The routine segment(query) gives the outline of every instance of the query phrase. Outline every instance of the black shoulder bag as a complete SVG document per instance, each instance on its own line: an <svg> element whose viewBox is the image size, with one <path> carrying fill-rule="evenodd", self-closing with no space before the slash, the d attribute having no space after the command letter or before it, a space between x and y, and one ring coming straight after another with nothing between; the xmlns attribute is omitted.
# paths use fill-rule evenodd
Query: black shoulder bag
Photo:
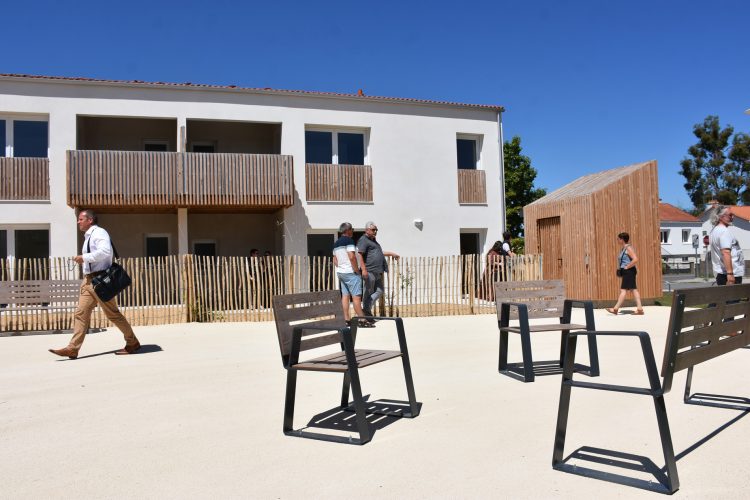
<svg viewBox="0 0 750 500"><path fill-rule="evenodd" d="M131 284L132 280L123 267L116 261L120 259L114 244L110 237L110 243L112 247L114 256L113 262L109 268L92 278L92 285L96 294L102 302L107 302L115 297ZM90 253L90 237L87 246L87 253Z"/></svg>

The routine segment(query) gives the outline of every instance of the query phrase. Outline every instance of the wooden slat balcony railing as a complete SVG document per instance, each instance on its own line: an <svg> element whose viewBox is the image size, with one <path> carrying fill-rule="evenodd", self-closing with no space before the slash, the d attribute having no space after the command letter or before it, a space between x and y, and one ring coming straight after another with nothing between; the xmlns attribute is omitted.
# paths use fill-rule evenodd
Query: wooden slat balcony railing
<svg viewBox="0 0 750 500"><path fill-rule="evenodd" d="M312 164L308 163L305 170L306 184L306 195L307 201L355 202L373 202L372 170L371 166L365 165Z"/></svg>
<svg viewBox="0 0 750 500"><path fill-rule="evenodd" d="M485 170L480 170L458 169L458 190L459 204L487 204L486 185Z"/></svg>
<svg viewBox="0 0 750 500"><path fill-rule="evenodd" d="M10 158L0 157L0 200L7 201L45 201L50 199L49 188L49 159L28 157Z"/></svg>
<svg viewBox="0 0 750 500"><path fill-rule="evenodd" d="M68 185L68 204L72 206L148 208L194 207L279 208L293 205L293 165L291 156L216 153L139 152L119 151L77 151L67 151Z"/></svg>
<svg viewBox="0 0 750 500"><path fill-rule="evenodd" d="M293 164L292 156L264 154L200 153L185 153L183 205L188 206L220 206L289 207L294 203Z"/></svg>

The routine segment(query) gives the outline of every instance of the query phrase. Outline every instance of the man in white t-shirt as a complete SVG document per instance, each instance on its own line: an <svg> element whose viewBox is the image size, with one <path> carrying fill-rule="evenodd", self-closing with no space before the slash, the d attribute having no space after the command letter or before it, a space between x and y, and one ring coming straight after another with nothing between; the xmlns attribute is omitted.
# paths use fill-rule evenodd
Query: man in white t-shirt
<svg viewBox="0 0 750 500"><path fill-rule="evenodd" d="M340 236L333 245L333 261L339 281L340 289L342 296L342 306L345 318L348 322L350 318L349 311L350 299L354 306L355 313L358 317L363 318L364 314L362 307L362 295L363 291L360 264L361 260L358 256L353 238L353 229L351 223L345 222L340 225L339 231ZM371 327L372 323L364 319L358 322L358 327Z"/></svg>
<svg viewBox="0 0 750 500"><path fill-rule="evenodd" d="M744 276L745 266L744 256L738 241L729 229L734 216L731 212L731 207L718 205L710 217L714 226L710 236L711 258L717 285L724 285L741 284Z"/></svg>

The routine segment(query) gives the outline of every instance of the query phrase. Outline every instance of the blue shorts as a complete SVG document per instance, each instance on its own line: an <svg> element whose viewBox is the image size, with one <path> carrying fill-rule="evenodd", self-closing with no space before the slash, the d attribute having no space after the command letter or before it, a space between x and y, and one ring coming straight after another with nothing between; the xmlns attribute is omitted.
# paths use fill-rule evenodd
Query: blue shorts
<svg viewBox="0 0 750 500"><path fill-rule="evenodd" d="M342 295L362 296L362 279L361 275L353 273L337 273L340 283L340 288Z"/></svg>

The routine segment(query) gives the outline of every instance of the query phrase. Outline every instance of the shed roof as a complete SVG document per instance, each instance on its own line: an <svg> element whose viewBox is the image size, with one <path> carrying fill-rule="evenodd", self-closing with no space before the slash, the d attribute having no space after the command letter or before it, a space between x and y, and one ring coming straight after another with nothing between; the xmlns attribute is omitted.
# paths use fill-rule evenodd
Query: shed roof
<svg viewBox="0 0 750 500"><path fill-rule="evenodd" d="M594 193L650 164L651 162L639 163L607 170L584 176L556 190L533 202L529 205L538 205L568 199L580 197Z"/></svg>
<svg viewBox="0 0 750 500"><path fill-rule="evenodd" d="M700 222L700 219L670 204L659 202L659 219L663 222Z"/></svg>

